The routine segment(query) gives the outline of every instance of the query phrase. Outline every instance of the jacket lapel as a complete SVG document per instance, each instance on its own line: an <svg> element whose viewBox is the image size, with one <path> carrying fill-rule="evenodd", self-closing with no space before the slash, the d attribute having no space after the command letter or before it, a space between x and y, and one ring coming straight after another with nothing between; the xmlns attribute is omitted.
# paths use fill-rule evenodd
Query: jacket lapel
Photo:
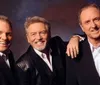
<svg viewBox="0 0 100 85"><path fill-rule="evenodd" d="M84 57L85 60L86 58L85 63L87 63L87 68L89 65L90 69L92 69L96 76L98 76L97 69L96 71L95 64L93 58L92 52L91 51L90 46L88 42L88 41L84 42L85 44L83 46L83 52L86 52L82 54L85 54L83 55Z"/></svg>
<svg viewBox="0 0 100 85"><path fill-rule="evenodd" d="M31 46L29 49L29 54L31 58L29 59L32 59L34 63L33 65L35 65L36 69L41 72L38 72L42 74L42 75L46 73L46 74L50 76L51 74L52 76L52 72L48 66L40 57L41 56L38 56L32 48Z"/></svg>
<svg viewBox="0 0 100 85"><path fill-rule="evenodd" d="M2 57L0 57L0 70L5 77L8 81L12 82L12 85L14 84L14 80L13 76L12 71L6 63Z"/></svg>
<svg viewBox="0 0 100 85"><path fill-rule="evenodd" d="M80 54L78 58L79 59L76 59L77 64L76 68L79 70L75 71L80 75L81 75L83 79L90 81L88 82L93 82L90 80L92 80L96 82L100 81L99 78L99 76L95 67L95 65L92 54L90 48L90 46L87 40L83 42L81 46L80 44Z"/></svg>

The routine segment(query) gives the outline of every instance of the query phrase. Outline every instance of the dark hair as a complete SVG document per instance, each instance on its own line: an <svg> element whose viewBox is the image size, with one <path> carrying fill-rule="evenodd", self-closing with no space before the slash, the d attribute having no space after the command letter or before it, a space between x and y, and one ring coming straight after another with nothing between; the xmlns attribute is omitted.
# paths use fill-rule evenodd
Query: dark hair
<svg viewBox="0 0 100 85"><path fill-rule="evenodd" d="M93 3L89 3L85 5L81 7L81 8L78 13L78 17L79 23L81 23L80 18L80 16L83 10L87 8L92 7L97 8L95 9L100 10L100 6L96 5L98 4Z"/></svg>
<svg viewBox="0 0 100 85"><path fill-rule="evenodd" d="M12 28L12 24L8 17L3 15L0 15L0 20L5 22L8 23L11 28Z"/></svg>

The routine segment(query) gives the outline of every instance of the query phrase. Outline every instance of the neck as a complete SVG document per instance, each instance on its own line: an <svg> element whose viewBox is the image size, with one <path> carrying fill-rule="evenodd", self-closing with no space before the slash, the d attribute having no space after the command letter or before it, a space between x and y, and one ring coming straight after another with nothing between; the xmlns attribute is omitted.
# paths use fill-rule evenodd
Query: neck
<svg viewBox="0 0 100 85"><path fill-rule="evenodd" d="M92 45L96 47L100 45L100 39L89 39L88 37L88 40Z"/></svg>
<svg viewBox="0 0 100 85"><path fill-rule="evenodd" d="M48 54L49 54L49 49L46 49L42 51L43 53Z"/></svg>
<svg viewBox="0 0 100 85"><path fill-rule="evenodd" d="M40 52L42 52L48 54L50 49L48 45L47 45L45 49Z"/></svg>

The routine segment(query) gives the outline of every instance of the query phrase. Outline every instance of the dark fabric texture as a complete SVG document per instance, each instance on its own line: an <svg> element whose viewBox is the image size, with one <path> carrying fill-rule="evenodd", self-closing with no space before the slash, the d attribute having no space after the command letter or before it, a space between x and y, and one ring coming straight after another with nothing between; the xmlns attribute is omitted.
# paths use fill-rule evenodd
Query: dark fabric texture
<svg viewBox="0 0 100 85"><path fill-rule="evenodd" d="M100 78L97 72L94 62L90 47L88 42L87 39L85 41L81 42L79 48L80 46L79 51L79 56L78 54L77 58L73 59L71 59L67 57L66 61L67 59L67 75L66 73L67 77L67 84L70 85L100 85Z"/></svg>
<svg viewBox="0 0 100 85"><path fill-rule="evenodd" d="M20 71L19 73L20 75L20 80L22 81L22 85L65 85L66 83L66 62L65 55L66 57L65 50L65 46L63 42L60 38L61 37L56 37L52 38L49 42L49 47L51 48L52 52L51 54L52 56L53 72L51 71L47 65L35 52L32 48L31 45L28 49L18 60L17 62L16 62L19 67Z"/></svg>
<svg viewBox="0 0 100 85"><path fill-rule="evenodd" d="M9 61L10 67L8 66L4 59L0 56L0 85L19 85L20 84L19 81L17 72L17 68L15 64L14 58L12 53L11 50L7 56Z"/></svg>

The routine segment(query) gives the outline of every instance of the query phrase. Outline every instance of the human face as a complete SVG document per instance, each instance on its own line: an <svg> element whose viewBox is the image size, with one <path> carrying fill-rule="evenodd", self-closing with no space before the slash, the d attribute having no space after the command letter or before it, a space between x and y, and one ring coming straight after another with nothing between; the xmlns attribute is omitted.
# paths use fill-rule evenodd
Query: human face
<svg viewBox="0 0 100 85"><path fill-rule="evenodd" d="M86 34L88 39L91 40L98 40L99 39L100 41L100 10L97 9L93 7L89 7L84 9L83 10L80 15L80 25L82 29Z"/></svg>
<svg viewBox="0 0 100 85"><path fill-rule="evenodd" d="M12 30L7 22L0 20L0 52L2 52L6 51L9 47L11 43L12 37Z"/></svg>
<svg viewBox="0 0 100 85"><path fill-rule="evenodd" d="M46 47L48 40L48 30L47 30L45 25L43 23L39 22L38 23L34 23L30 25L27 29L27 39L29 44L34 48L40 51L43 51Z"/></svg>

